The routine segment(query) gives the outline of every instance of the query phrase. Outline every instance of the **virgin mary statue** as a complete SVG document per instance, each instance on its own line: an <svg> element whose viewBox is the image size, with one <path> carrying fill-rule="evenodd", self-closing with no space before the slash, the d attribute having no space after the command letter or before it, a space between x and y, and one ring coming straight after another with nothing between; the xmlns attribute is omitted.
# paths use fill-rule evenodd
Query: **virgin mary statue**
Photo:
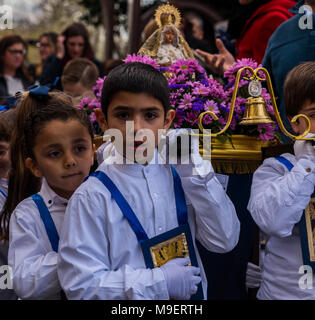
<svg viewBox="0 0 315 320"><path fill-rule="evenodd" d="M179 11L173 6L167 4L159 7L155 14L155 18L156 22L159 27L147 40L140 49L139 53L149 56L157 61L160 66L168 66L177 60L182 59L194 59L194 56L190 48L178 28L181 19Z"/></svg>

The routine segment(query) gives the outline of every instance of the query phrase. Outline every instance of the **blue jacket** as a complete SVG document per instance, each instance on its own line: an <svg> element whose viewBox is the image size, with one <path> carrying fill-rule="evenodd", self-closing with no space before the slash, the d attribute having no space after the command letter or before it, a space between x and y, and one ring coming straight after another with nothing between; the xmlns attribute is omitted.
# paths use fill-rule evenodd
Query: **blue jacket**
<svg viewBox="0 0 315 320"><path fill-rule="evenodd" d="M289 71L299 64L309 61L315 61L315 21L313 24L313 29L305 29L303 30L299 28L299 20L302 15L298 13L298 7L304 3L300 0L299 5L295 7L293 12L297 13L294 17L283 23L275 32L270 39L268 45L262 65L269 71L271 77L280 114L286 128L290 129L291 127L285 113L284 96L283 87L285 79Z"/></svg>

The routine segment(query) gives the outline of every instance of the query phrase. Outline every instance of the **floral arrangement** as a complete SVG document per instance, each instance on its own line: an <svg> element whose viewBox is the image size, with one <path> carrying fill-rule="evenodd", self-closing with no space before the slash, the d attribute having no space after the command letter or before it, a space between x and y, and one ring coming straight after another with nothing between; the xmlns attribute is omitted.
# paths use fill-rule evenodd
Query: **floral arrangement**
<svg viewBox="0 0 315 320"><path fill-rule="evenodd" d="M171 91L171 104L176 112L174 123L175 128L183 127L198 128L198 118L200 113L207 111L211 111L219 118L215 121L208 113L203 119L203 126L215 133L221 130L227 122L228 115L230 110L236 75L238 70L246 66L256 69L260 66L253 59L243 59L236 61L232 67L226 71L224 75L226 86L208 76L196 60L178 60L169 67L168 72L173 75L168 79ZM236 99L234 112L231 124L227 131L216 138L221 139L228 139L233 134L242 134L259 137L263 141L271 141L277 143L280 141L279 129L277 125L264 124L249 126L243 126L239 125L243 117L246 107L246 100L249 96L247 88L250 81L240 80L238 94ZM270 97L265 88L262 88L262 97L265 99L267 112L272 116L274 115Z"/></svg>
<svg viewBox="0 0 315 320"><path fill-rule="evenodd" d="M253 59L247 59L237 60L231 68L226 71L224 75L225 85L208 76L204 70L196 60L189 59L187 60L182 59L177 61L167 68L165 67L159 68L155 60L149 57L135 54L128 55L124 62L138 62L150 64L155 68L165 72L170 88L170 100L171 106L175 111L174 128L189 128L198 129L198 120L199 114L205 111L211 111L219 118L215 121L210 115L206 115L203 119L203 123L204 127L214 132L220 131L226 123L230 109L236 74L239 69L248 66L254 69L260 67ZM247 88L249 81L241 79L239 85L239 90L236 100L234 113L231 124L227 131L218 137L218 139L230 139L232 134L242 134L259 137L263 141L267 141L279 143L280 139L279 129L277 125L264 124L249 126L244 126L238 125L244 116L246 99L249 96ZM99 78L96 85L93 89L96 97L95 99L87 98L82 99L79 108L85 110L88 114L95 129L96 134L101 133L96 121L94 110L96 108L100 108L100 97L104 79ZM262 90L262 97L265 99L267 112L272 116L274 113L271 103L270 96L264 87Z"/></svg>

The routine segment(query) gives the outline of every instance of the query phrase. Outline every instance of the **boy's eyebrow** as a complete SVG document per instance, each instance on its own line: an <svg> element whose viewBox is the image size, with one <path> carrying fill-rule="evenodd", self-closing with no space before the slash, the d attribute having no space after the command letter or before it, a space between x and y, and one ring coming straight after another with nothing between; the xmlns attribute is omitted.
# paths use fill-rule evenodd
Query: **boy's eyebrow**
<svg viewBox="0 0 315 320"><path fill-rule="evenodd" d="M134 108L130 106L115 106L113 109L113 111L124 111L133 110ZM145 111L156 111L161 109L155 106L149 106L147 107L146 107L141 110L142 112Z"/></svg>
<svg viewBox="0 0 315 320"><path fill-rule="evenodd" d="M82 138L78 138L74 140L73 139L72 143L89 142L86 139ZM51 144L50 144L45 147L46 149L50 148L54 148L62 146L60 145L62 144L55 143L55 144L53 143Z"/></svg>
<svg viewBox="0 0 315 320"><path fill-rule="evenodd" d="M9 149L9 146L7 146L1 143L1 140L0 143L0 149L5 149L5 150Z"/></svg>
<svg viewBox="0 0 315 320"><path fill-rule="evenodd" d="M303 113L308 112L315 111L315 107L311 107L313 108L310 108L306 110L303 111L302 109L301 112L305 112Z"/></svg>
<svg viewBox="0 0 315 320"><path fill-rule="evenodd" d="M89 142L89 141L83 138L78 138L74 140L73 139L73 143L88 142Z"/></svg>

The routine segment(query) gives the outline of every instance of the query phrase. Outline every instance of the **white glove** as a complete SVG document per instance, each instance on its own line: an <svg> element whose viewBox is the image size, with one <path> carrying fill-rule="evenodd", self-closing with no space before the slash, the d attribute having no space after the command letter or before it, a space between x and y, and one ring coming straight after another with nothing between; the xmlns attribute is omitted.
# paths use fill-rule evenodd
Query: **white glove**
<svg viewBox="0 0 315 320"><path fill-rule="evenodd" d="M199 151L199 136L195 135L187 135L195 132L191 129L175 129L173 130L169 130L164 138L166 141L162 149L161 156L166 159L166 163L173 165L176 169L181 177L185 177L195 175L205 176L209 174L213 170L210 161L204 160L202 158ZM181 156L178 158L178 150L182 151L181 152ZM177 138L181 137L181 139Z"/></svg>
<svg viewBox="0 0 315 320"><path fill-rule="evenodd" d="M313 141L301 140L297 140L294 144L294 152L297 159L299 159L306 155L313 156L315 157L315 134L310 133L306 135L306 138L314 138L314 143Z"/></svg>
<svg viewBox="0 0 315 320"><path fill-rule="evenodd" d="M191 296L197 292L198 286L201 281L200 272L200 268L192 266L187 266L190 262L190 258L177 258L167 262L162 266L160 268L163 272L167 285L169 295L171 299L182 300L188 300Z"/></svg>
<svg viewBox="0 0 315 320"><path fill-rule="evenodd" d="M261 268L258 266L250 262L248 262L246 274L246 287L249 288L259 288L261 283Z"/></svg>

